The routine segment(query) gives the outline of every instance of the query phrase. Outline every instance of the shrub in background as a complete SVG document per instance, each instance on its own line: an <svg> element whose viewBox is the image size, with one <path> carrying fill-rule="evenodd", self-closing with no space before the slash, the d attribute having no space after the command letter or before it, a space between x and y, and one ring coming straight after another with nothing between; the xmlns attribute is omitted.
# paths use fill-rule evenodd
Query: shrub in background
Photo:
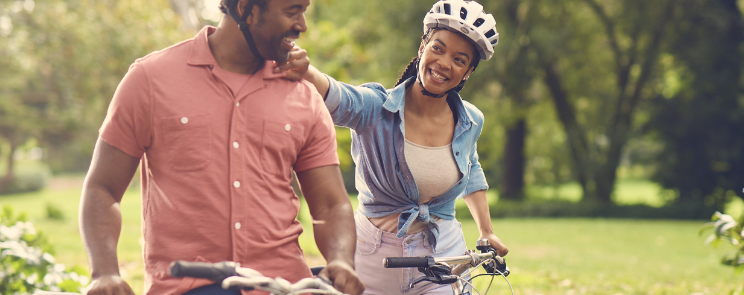
<svg viewBox="0 0 744 295"><path fill-rule="evenodd" d="M64 212L55 205L51 203L47 203L46 206L46 214L48 219L57 220L64 220L65 218Z"/></svg>
<svg viewBox="0 0 744 295"><path fill-rule="evenodd" d="M14 174L15 177L5 186L0 191L0 195L9 194L37 191L43 189L46 185L50 174L49 170L46 166L36 165L32 165L28 166L19 166L16 170Z"/></svg>
<svg viewBox="0 0 744 295"><path fill-rule="evenodd" d="M701 234L708 229L713 229L713 233L706 239L705 243L717 247L723 242L731 244L735 249L722 256L721 264L733 267L738 274L744 269L744 231L741 224L737 223L732 216L718 212L715 212L712 217L711 222L705 224L704 228L700 232ZM744 288L744 283L736 289L730 292L731 295L741 294ZM744 213L742 217L744 221Z"/></svg>
<svg viewBox="0 0 744 295"><path fill-rule="evenodd" d="M737 223L732 216L718 212L715 212L711 222L707 223L701 232L712 228L713 232L706 240L705 244L711 244L715 247L719 246L722 242L726 242L734 246L735 250L728 252L722 259L721 263L735 268L738 273L744 270L744 239L743 241L744 231L742 225Z"/></svg>
<svg viewBox="0 0 744 295"><path fill-rule="evenodd" d="M0 294L29 294L39 290L73 292L79 292L82 287L88 284L89 278L84 275L85 270L78 267L69 270L62 264L55 263L51 247L41 233L36 232L32 224L27 221L24 214L14 217L12 207L6 206L0 214Z"/></svg>

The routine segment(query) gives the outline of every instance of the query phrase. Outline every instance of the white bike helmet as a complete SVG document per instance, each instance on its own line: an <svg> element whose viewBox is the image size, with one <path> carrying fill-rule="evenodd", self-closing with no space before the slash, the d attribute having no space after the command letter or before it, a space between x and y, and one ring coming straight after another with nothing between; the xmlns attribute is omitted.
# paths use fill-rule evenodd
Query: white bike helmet
<svg viewBox="0 0 744 295"><path fill-rule="evenodd" d="M492 56L494 52L493 48L498 42L499 35L495 27L496 22L492 15L488 14L483 11L483 6L474 1L454 0L440 0L434 4L423 20L424 28L424 33L433 28L445 28L462 33L473 41L477 46L482 60L489 60Z"/></svg>

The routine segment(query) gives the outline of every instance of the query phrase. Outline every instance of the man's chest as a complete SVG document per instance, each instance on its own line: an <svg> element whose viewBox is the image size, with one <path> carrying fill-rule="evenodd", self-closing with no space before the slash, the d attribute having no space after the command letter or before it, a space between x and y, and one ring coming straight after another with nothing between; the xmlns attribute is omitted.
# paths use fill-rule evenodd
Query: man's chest
<svg viewBox="0 0 744 295"><path fill-rule="evenodd" d="M156 165L164 169L170 169L180 172L200 171L206 168L228 169L235 165L255 167L262 171L270 171L283 174L296 160L298 154L305 142L306 132L313 123L313 118L311 110L298 102L298 97L273 95L266 91L257 91L249 95L237 98L217 92L197 94L193 93L189 95L183 92L157 97L152 106L152 141L148 151L148 159Z"/></svg>

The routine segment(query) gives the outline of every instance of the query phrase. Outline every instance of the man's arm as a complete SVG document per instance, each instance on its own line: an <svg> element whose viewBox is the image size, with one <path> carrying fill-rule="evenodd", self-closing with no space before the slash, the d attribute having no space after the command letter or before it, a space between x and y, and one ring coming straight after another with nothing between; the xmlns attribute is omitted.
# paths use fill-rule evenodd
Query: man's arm
<svg viewBox="0 0 744 295"><path fill-rule="evenodd" d="M129 155L99 138L96 144L91 165L85 179L80 206L79 226L90 264L92 281L90 285L86 287L88 295L109 294L134 294L128 284L120 278L119 273L117 254L117 246L121 228L121 222L120 202L139 164L139 159Z"/></svg>
<svg viewBox="0 0 744 295"><path fill-rule="evenodd" d="M305 171L297 172L297 177L313 218L313 226L316 244L327 262L327 267L321 274L333 281L334 285L338 290L351 295L361 294L364 289L362 282L354 272L354 255L356 243L356 233L352 207L343 184L343 180L337 164L310 169Z"/></svg>
<svg viewBox="0 0 744 295"><path fill-rule="evenodd" d="M505 256L509 251L502 241L494 234L492 226L486 192L485 190L479 190L465 196L464 199L478 227L480 236L479 239L488 239L490 246L495 249L499 256Z"/></svg>

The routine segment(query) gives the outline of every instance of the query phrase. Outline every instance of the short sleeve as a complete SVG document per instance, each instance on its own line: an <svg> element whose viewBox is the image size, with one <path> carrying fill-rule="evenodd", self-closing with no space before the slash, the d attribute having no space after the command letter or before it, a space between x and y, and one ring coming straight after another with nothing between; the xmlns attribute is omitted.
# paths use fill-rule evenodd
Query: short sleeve
<svg viewBox="0 0 744 295"><path fill-rule="evenodd" d="M318 103L316 110L315 119L304 145L298 155L297 160L294 166L294 171L302 171L325 166L338 165L339 161L337 151L336 134L332 118L326 107L322 105L323 101L318 92L313 92L313 101Z"/></svg>
<svg viewBox="0 0 744 295"><path fill-rule="evenodd" d="M131 156L139 158L144 154L151 141L151 98L148 77L142 65L136 62L130 66L129 70L118 86L108 109L106 117L99 131L99 135L104 141Z"/></svg>
<svg viewBox="0 0 744 295"><path fill-rule="evenodd" d="M488 186L484 172L479 161L477 150L477 143L471 152L469 160L471 164L469 175L469 178L464 195L463 196L467 195L474 192L481 190L487 190Z"/></svg>

